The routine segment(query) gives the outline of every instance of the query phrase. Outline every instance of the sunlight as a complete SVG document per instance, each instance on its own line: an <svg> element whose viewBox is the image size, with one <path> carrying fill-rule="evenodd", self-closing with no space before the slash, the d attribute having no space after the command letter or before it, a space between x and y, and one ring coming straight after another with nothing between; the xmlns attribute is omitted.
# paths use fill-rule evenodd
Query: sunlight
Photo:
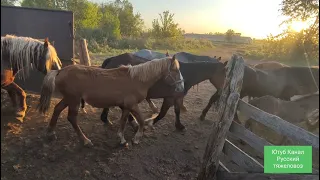
<svg viewBox="0 0 320 180"><path fill-rule="evenodd" d="M290 27L293 28L291 29L297 32L299 32L307 28L308 26L309 25L305 22L301 21L296 21L292 22Z"/></svg>

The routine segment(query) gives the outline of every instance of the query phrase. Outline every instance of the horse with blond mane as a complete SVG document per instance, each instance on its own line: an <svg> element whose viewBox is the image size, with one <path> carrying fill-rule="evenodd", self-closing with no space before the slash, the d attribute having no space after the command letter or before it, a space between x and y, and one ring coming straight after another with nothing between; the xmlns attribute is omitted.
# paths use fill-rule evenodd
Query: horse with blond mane
<svg viewBox="0 0 320 180"><path fill-rule="evenodd" d="M120 121L120 127L118 133L121 141L120 145L127 145L124 135L124 130L127 119L130 113L135 117L139 124L139 128L133 139L133 143L138 144L143 134L144 121L139 110L138 104L146 98L149 88L160 79L163 78L168 85L175 86L175 91L180 92L184 91L184 85L183 78L180 71L179 63L174 56L160 59L157 59L141 64L134 66L129 65L111 69L107 69L78 65L68 66L58 71L53 71L46 75L44 79L38 108L40 112L44 113L48 111L51 97L55 89L59 91L63 97L61 101L56 105L50 122L48 128L48 135L55 137L54 129L60 113L68 106L68 115L67 119L71 123L79 138L85 145L92 145L92 142L83 133L78 125L77 120L78 110L82 99L93 107L102 108L117 106L122 109L122 115Z"/></svg>
<svg viewBox="0 0 320 180"><path fill-rule="evenodd" d="M23 79L28 77L30 68L34 67L39 71L45 74L53 69L61 69L62 64L59 58L55 49L49 42L47 37L44 42L28 37L19 37L11 35L7 35L1 38L1 88L6 90L8 93L16 112L16 119L22 122L24 118L27 107L26 102L26 94L22 88L17 85L14 81L16 75L19 71ZM19 98L17 103L17 97Z"/></svg>

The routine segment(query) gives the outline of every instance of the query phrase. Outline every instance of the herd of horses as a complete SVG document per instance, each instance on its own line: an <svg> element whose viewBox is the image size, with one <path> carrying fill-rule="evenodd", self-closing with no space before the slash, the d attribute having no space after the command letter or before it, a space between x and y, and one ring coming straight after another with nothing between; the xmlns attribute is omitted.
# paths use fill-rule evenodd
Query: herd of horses
<svg viewBox="0 0 320 180"><path fill-rule="evenodd" d="M43 42L32 38L7 35L1 38L1 87L7 91L14 107L16 108L16 118L22 121L25 116L26 108L26 93L13 81L19 71L23 71L23 76L27 77L30 68L35 68L45 74L42 86L40 99L37 108L41 113L46 113L49 109L52 95L56 91L62 95L60 102L55 107L47 131L49 137L56 138L55 129L59 115L68 106L67 120L71 123L81 142L85 145L92 145L90 139L84 135L77 122L79 108L85 109L85 103L97 108L103 108L100 119L107 124L113 124L108 118L109 107L119 107L122 111L118 133L121 145L128 145L124 135L124 129L127 121L134 125L137 121L136 133L132 141L135 145L139 143L143 134L144 123L150 126L154 125L165 116L170 107L174 106L175 117L175 126L177 130L185 130L185 126L180 121L180 110L184 109L183 99L192 87L208 79L217 90L211 97L207 105L201 113L200 119L204 120L208 110L218 100L225 81L227 61L222 62L220 57L199 56L184 52L178 53L172 56L147 50L142 50L135 53L126 53L106 59L100 67L77 65L71 65L63 67L55 49L46 38ZM318 92L319 82L319 67L291 67L275 62L253 66L245 65L242 89L240 95L241 99L246 96L255 97L271 96L280 99L287 100L296 95L303 95ZM150 99L164 98L160 111L157 116L143 120L138 104L146 99L154 113L157 109Z"/></svg>

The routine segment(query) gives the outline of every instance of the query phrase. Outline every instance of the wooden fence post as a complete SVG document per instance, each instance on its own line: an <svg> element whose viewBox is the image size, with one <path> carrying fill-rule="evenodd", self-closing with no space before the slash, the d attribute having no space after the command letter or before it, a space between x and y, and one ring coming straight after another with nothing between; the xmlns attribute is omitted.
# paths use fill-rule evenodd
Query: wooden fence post
<svg viewBox="0 0 320 180"><path fill-rule="evenodd" d="M233 55L231 59L227 65L227 73L226 78L222 92L219 101L219 105L217 122L213 125L211 133L208 140L205 152L203 157L203 161L197 180L212 180L216 178L216 173L218 169L219 165L219 157L224 145L226 136L234 117L236 111L242 85L244 70L244 60L240 57Z"/></svg>
<svg viewBox="0 0 320 180"><path fill-rule="evenodd" d="M86 39L81 39L79 45L79 54L80 64L88 66L91 66L91 62L87 47Z"/></svg>

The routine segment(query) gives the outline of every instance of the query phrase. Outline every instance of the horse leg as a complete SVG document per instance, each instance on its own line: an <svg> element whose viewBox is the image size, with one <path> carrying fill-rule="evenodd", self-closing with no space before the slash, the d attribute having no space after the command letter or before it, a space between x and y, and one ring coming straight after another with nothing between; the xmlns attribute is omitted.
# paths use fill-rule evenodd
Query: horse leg
<svg viewBox="0 0 320 180"><path fill-rule="evenodd" d="M27 109L26 100L26 94L23 89L19 87L16 83L12 82L12 83L4 87L2 88L6 90L7 90L8 94L10 92L17 95L17 97L19 97L18 101L19 106L16 110L16 119L20 121L21 122L23 122L24 116L25 118L25 113ZM11 96L10 98L12 98ZM13 93L14 92L16 93Z"/></svg>
<svg viewBox="0 0 320 180"><path fill-rule="evenodd" d="M174 103L173 98L164 98L164 100L161 107L160 113L155 118L153 117L146 119L145 122L147 122L150 127L151 127L160 120L167 114L167 112L169 109Z"/></svg>
<svg viewBox="0 0 320 180"><path fill-rule="evenodd" d="M47 137L50 139L57 139L57 137L56 137L54 129L55 129L59 116L64 109L68 106L65 102L63 98L59 103L55 106L54 111L51 118L50 122L47 129Z"/></svg>
<svg viewBox="0 0 320 180"><path fill-rule="evenodd" d="M180 110L183 112L187 112L187 109L184 104L183 97L181 101L183 101L181 103Z"/></svg>
<svg viewBox="0 0 320 180"><path fill-rule="evenodd" d="M15 91L11 89L10 89L7 91L12 103L14 109L18 108L17 107L17 97Z"/></svg>
<svg viewBox="0 0 320 180"><path fill-rule="evenodd" d="M85 103L84 99L81 98L81 109L86 115L87 113L87 111L85 109Z"/></svg>
<svg viewBox="0 0 320 180"><path fill-rule="evenodd" d="M87 138L82 131L77 122L77 117L79 109L80 102L74 102L72 103L68 103L68 116L67 118L69 122L70 122L74 129L77 134L80 141L81 142L83 142L83 145L86 146L93 146L93 145L90 139ZM80 99L78 100L80 101Z"/></svg>
<svg viewBox="0 0 320 180"><path fill-rule="evenodd" d="M101 122L102 120L105 124L106 125L113 125L113 123L108 119L109 107L105 108L103 108L103 110L100 116Z"/></svg>
<svg viewBox="0 0 320 180"><path fill-rule="evenodd" d="M175 125L176 129L181 131L185 130L185 126L181 124L180 119L180 108L183 101L183 97L179 98L176 98L174 101L174 109L176 117L176 120Z"/></svg>
<svg viewBox="0 0 320 180"><path fill-rule="evenodd" d="M158 113L158 110L156 106L151 100L147 98L146 101L148 102L149 106L151 109L153 113Z"/></svg>
<svg viewBox="0 0 320 180"><path fill-rule="evenodd" d="M131 112L134 117L135 117L138 122L139 126L138 130L135 135L133 139L133 143L135 144L139 144L140 140L143 135L144 124L144 120L142 118L141 113L137 104L135 105L131 108Z"/></svg>
<svg viewBox="0 0 320 180"><path fill-rule="evenodd" d="M212 95L206 107L204 108L200 117L200 120L204 121L202 120L204 120L206 115L213 103L217 101L220 96L218 91L216 91L215 94Z"/></svg>
<svg viewBox="0 0 320 180"><path fill-rule="evenodd" d="M125 108L121 108L122 110L122 114L120 120L120 126L118 131L118 135L120 139L120 145L122 146L126 146L128 145L124 137L124 131L127 119L128 116L130 112L129 110Z"/></svg>

